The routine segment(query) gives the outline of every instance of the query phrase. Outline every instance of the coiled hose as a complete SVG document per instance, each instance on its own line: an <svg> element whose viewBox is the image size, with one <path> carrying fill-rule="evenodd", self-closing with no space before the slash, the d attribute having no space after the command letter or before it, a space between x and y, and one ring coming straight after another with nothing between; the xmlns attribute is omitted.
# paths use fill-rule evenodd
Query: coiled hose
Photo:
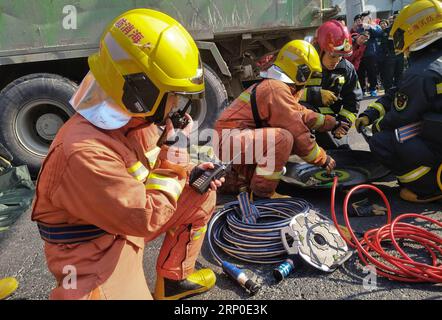
<svg viewBox="0 0 442 320"><path fill-rule="evenodd" d="M442 282L442 264L438 264L438 254L442 256L442 238L435 234L419 226L400 221L410 218L424 220L442 228L442 223L434 219L420 214L410 213L401 215L392 221L392 214L390 205L384 193L379 189L371 185L360 185L351 189L349 193L345 197L343 209L343 215L346 226L351 236L351 240L345 238L338 224L335 209L335 194L339 179L335 178L334 181L331 196L331 214L336 227L349 246L356 249L361 260L366 265L372 264L376 269L377 274L389 278L387 279L408 282L426 282L437 283ZM382 199L387 209L387 224L379 228L368 230L361 239L358 239L351 227L348 215L348 208L349 200L356 191L367 189L375 191ZM397 242L400 240L409 240L425 248L432 260L431 265L422 263L414 260L407 255ZM395 249L395 253L388 253L382 246L383 242L390 242ZM442 171L442 165L439 169L438 178L440 186L440 175Z"/></svg>
<svg viewBox="0 0 442 320"><path fill-rule="evenodd" d="M286 258L287 254L281 240L281 229L288 226L294 216L300 213L306 213L313 208L311 204L302 199L291 198L289 199L274 199L257 201L253 203L258 209L260 213L260 217L256 224L247 224L242 222L239 210L239 203L235 201L228 204L220 211L213 216L208 227L208 243L212 254L219 264L222 264L222 259L215 249L218 248L225 252L227 255L246 262L258 264L275 264L283 262Z"/></svg>

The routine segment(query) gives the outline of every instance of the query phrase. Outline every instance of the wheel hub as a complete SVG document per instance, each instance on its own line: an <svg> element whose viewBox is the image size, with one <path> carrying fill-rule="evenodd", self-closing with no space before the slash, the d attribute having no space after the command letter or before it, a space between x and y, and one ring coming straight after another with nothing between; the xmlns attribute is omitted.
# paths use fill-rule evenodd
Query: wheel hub
<svg viewBox="0 0 442 320"><path fill-rule="evenodd" d="M63 119L59 116L55 114L51 113L50 113L42 115L38 118L36 124L36 128L37 132L43 139L51 141L54 140L56 134L63 124L64 123Z"/></svg>

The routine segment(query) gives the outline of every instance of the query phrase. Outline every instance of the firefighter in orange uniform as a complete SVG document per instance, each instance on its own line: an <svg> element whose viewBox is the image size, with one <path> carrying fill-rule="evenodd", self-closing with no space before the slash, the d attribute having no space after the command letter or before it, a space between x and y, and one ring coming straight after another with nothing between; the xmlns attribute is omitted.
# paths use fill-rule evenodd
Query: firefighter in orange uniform
<svg viewBox="0 0 442 320"><path fill-rule="evenodd" d="M322 72L321 64L318 54L312 45L302 40L293 40L285 45L279 53L274 63L267 71L262 73L263 81L252 86L242 93L222 115L216 123L215 128L219 136L219 153L223 161L228 161L236 157L234 145L241 145L240 151L243 155L240 164L234 161L233 169L222 188L224 192L236 192L243 186L249 187L253 194L261 198L278 197L275 191L281 177L284 173L284 167L291 154L299 155L306 162L326 168L329 172L335 168L335 162L316 142L310 130L316 130L321 132L335 130L342 133L348 129L346 123L337 122L334 117L314 112L299 104L302 89L313 74ZM246 158L253 154L252 163L247 163ZM251 151L253 146L256 150L262 148L263 152ZM273 163L268 165L271 158Z"/></svg>
<svg viewBox="0 0 442 320"><path fill-rule="evenodd" d="M162 234L167 233L157 261L157 279L154 295L155 299L178 299L209 290L215 283L215 275L211 269L193 270L202 245L207 224L215 205L215 191L223 182L218 180L212 182L210 191L201 196L187 185L188 177L194 167L190 165L187 150L171 143L176 133L169 118L166 123L168 141L160 148L156 146L158 139L158 127L177 104L178 96L188 99L199 99L204 91L203 69L195 42L184 28L172 18L155 10L137 9L125 13L112 22L102 37L99 52L89 58L90 73L86 76L70 103L77 112L61 129L51 146L40 173L32 215L45 242L45 251L48 267L57 280L57 286L51 293L51 299L152 299L143 271L143 252L145 244ZM182 136L188 135L192 125L191 117L187 116L189 125L181 131ZM206 163L199 166L204 169L210 168L212 164Z"/></svg>

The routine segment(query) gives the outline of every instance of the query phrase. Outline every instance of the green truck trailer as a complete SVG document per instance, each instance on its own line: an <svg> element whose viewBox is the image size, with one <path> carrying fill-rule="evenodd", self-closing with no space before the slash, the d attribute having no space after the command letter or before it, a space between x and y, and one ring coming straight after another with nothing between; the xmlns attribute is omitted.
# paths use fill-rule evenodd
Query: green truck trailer
<svg viewBox="0 0 442 320"><path fill-rule="evenodd" d="M221 110L227 106L229 101L241 93L243 81L256 80L258 74L257 61L264 56L277 51L288 40L310 36L323 19L337 13L338 8L328 8L327 2L319 0L0 0L0 141L13 153L15 165L27 164L32 174L36 174L52 140L60 127L73 113L69 101L77 86L88 71L87 57L96 51L101 33L111 20L126 10L142 7L156 9L167 13L179 20L196 39L205 65L206 97L202 103L192 106L191 114L198 122L201 129L212 125Z"/></svg>

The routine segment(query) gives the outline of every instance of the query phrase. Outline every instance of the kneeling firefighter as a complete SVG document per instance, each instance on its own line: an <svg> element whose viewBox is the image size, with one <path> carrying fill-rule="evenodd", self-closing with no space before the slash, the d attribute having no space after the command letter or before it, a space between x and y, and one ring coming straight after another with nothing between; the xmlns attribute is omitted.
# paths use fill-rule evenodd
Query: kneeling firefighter
<svg viewBox="0 0 442 320"><path fill-rule="evenodd" d="M228 176L222 191L229 193L235 193L243 187L248 187L257 196L262 198L277 197L275 191L281 177L284 173L284 167L291 154L299 155L306 162L327 168L329 172L335 168L335 162L316 142L315 138L311 135L311 130L326 131L333 130L338 123L333 116L325 116L308 109L299 104L299 98L307 81L314 72L322 72L318 54L312 45L302 40L293 40L285 45L280 51L273 65L266 72L260 73L264 81L253 85L245 91L224 111L215 125L219 138L219 153L224 161L232 160L241 153L241 161L234 162L233 169Z"/></svg>
<svg viewBox="0 0 442 320"><path fill-rule="evenodd" d="M442 192L437 183L437 171L442 162L442 6L442 2L435 0L417 0L404 8L397 17L392 28L390 35L394 42L396 54L404 53L409 56L410 67L405 73L398 87L391 90L383 97L370 105L366 111L360 115L356 123L357 130L372 124L374 134L369 142L371 151L378 157L381 162L395 173L402 188L400 194L402 199L413 202L430 202L442 199Z"/></svg>
<svg viewBox="0 0 442 320"><path fill-rule="evenodd" d="M215 283L215 274L209 269L194 271L195 262L201 248L207 223L211 216L216 202L214 190L223 183L218 180L212 182L212 189L202 196L188 186L187 179L193 167L189 164L187 150L170 143L176 134L170 120L165 121L168 139L161 148L157 147L158 127L177 104L178 96L188 99L199 99L204 91L203 72L198 50L194 41L185 29L176 21L163 13L146 9L136 9L125 13L112 22L102 37L99 52L89 58L90 73L86 76L70 103L78 111L60 130L51 146L40 173L32 215L44 240L47 263L58 284L51 294L51 299L152 299L143 271L143 251L146 243L166 233L157 262L157 279L154 295L155 299L177 299L209 290ZM193 121L187 114L189 125L180 132L188 135ZM214 165L206 163L199 168L206 169Z"/></svg>
<svg viewBox="0 0 442 320"><path fill-rule="evenodd" d="M316 38L316 45L320 56L322 67L322 78L313 77L308 81L300 101L304 105L323 114L335 116L338 120L348 124L345 131L341 126L341 130L317 134L317 140L319 145L326 149L345 148L349 148L347 134L349 129L354 123L358 114L360 101L362 100L362 92L356 71L352 63L342 58L352 56L352 38L346 27L336 20L330 20L321 25L317 31Z"/></svg>

